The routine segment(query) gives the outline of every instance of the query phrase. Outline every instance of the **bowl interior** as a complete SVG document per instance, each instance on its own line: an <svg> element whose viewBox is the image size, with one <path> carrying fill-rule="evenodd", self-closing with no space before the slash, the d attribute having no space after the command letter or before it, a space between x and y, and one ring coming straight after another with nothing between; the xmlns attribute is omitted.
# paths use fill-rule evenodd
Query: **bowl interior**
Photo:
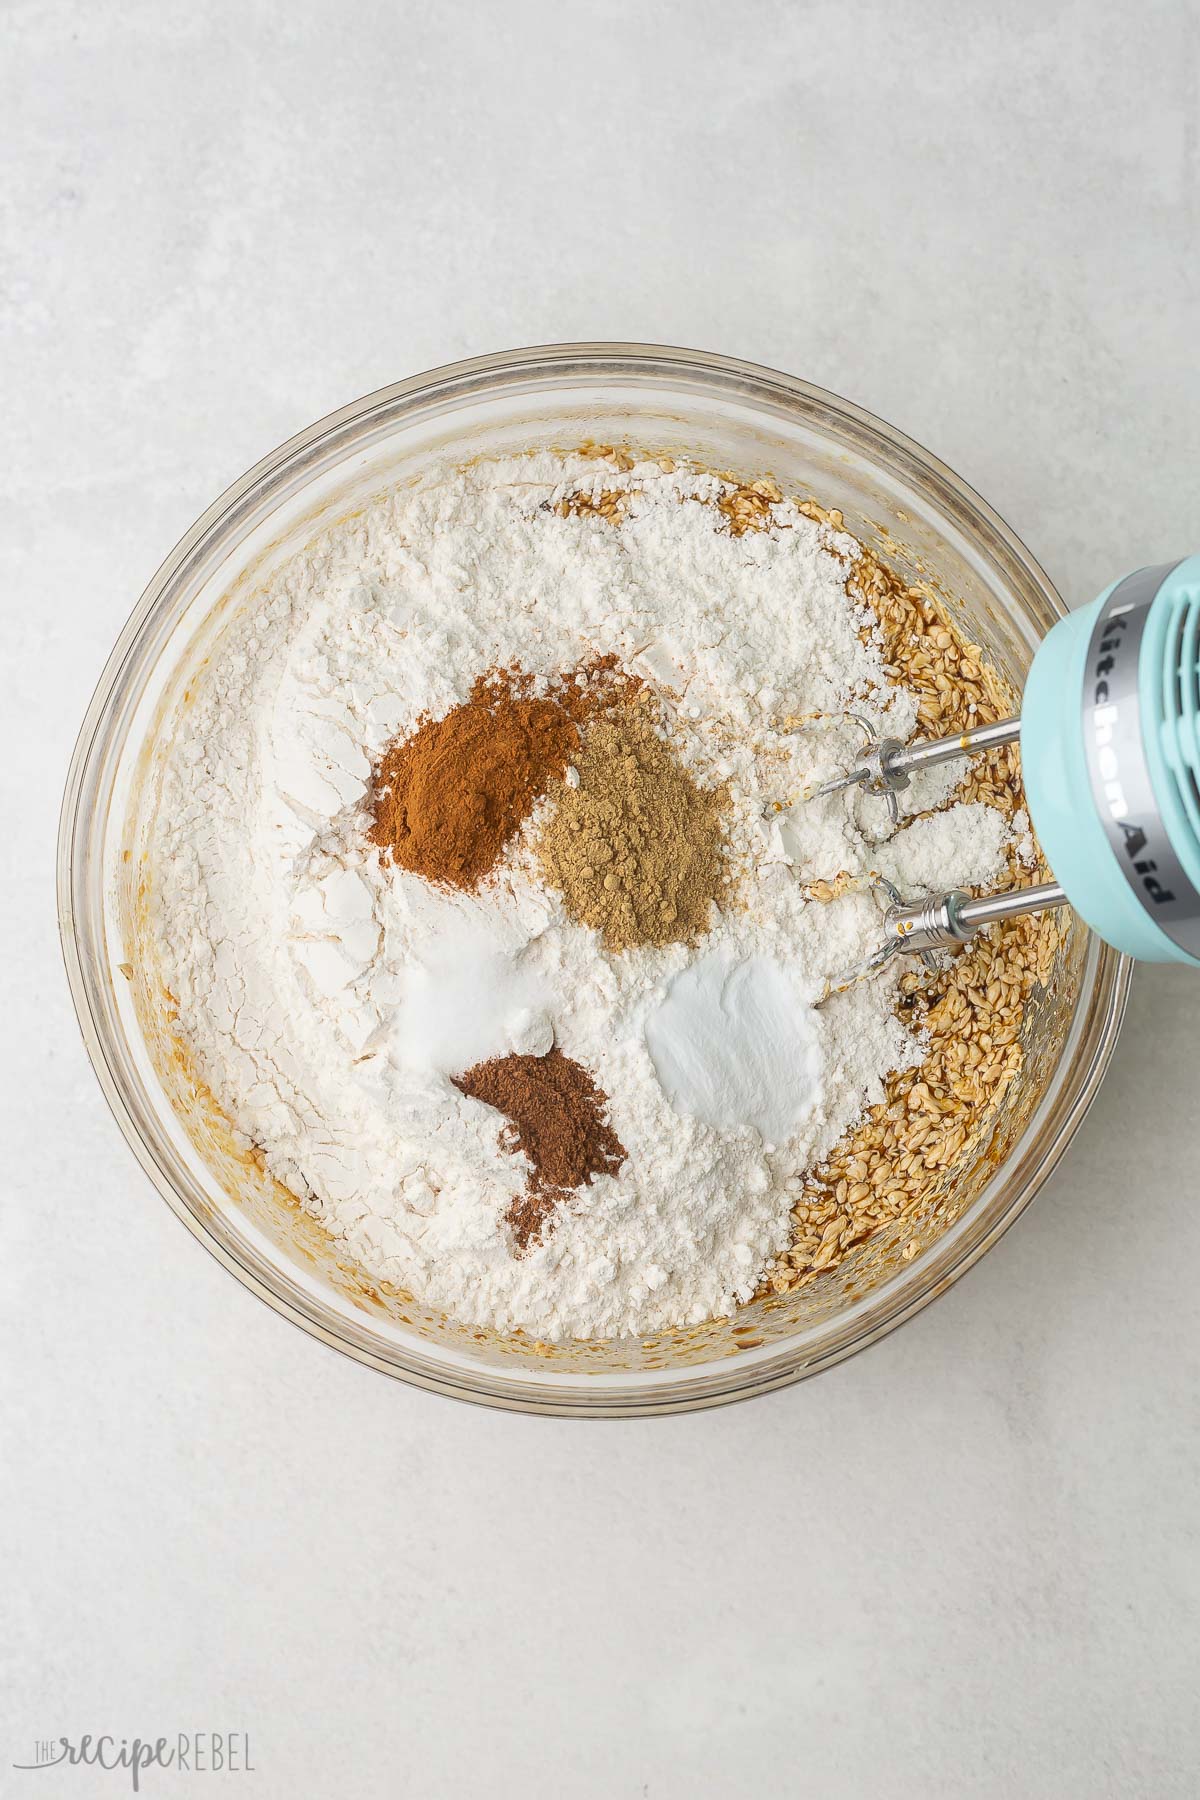
<svg viewBox="0 0 1200 1800"><path fill-rule="evenodd" d="M86 1039L112 1105L145 1167L186 1222L244 1281L312 1332L389 1372L471 1398L548 1410L626 1412L704 1404L786 1381L836 1360L899 1322L963 1272L1030 1198L1078 1121L1111 1049L1125 990L1123 962L1077 927L1066 933L1052 977L1024 1020L1025 1069L1008 1095L984 1153L958 1169L925 1217L896 1222L807 1289L751 1304L734 1319L649 1339L554 1346L462 1326L370 1281L235 1141L213 1100L191 1076L145 945L143 841L163 730L227 622L312 534L393 484L428 479L441 467L476 457L599 441L670 453L749 477L769 472L788 490L842 510L848 527L903 575L930 583L1017 694L1037 643L1063 608L1046 580L999 520L946 470L897 434L818 389L720 359L618 348L532 353L457 367L386 391L324 421L269 458L216 504L160 570L118 645L84 726L64 809L61 901L67 958ZM911 1264L900 1253L917 1230L925 1249Z"/></svg>

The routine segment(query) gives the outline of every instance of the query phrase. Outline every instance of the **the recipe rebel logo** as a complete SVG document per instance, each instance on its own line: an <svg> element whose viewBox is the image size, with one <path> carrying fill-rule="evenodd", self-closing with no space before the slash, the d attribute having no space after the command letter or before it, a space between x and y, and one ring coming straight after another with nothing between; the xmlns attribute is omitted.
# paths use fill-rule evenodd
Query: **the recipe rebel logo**
<svg viewBox="0 0 1200 1800"><path fill-rule="evenodd" d="M54 1767L73 1767L127 1772L133 1793L141 1792L141 1776L151 1769L210 1774L255 1773L248 1732L196 1732L146 1739L87 1733L73 1739L64 1735L35 1741L33 1760L12 1762L12 1768L22 1771L36 1771Z"/></svg>

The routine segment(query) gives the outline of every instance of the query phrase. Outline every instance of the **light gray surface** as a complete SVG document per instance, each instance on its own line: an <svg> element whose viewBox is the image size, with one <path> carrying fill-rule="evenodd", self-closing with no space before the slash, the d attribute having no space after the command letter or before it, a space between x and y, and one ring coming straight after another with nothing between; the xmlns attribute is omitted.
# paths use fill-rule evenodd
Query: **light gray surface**
<svg viewBox="0 0 1200 1800"><path fill-rule="evenodd" d="M722 349L789 369L852 397L928 443L1000 508L1074 603L1129 567L1200 548L1198 25L1190 6L652 4L35 4L4 8L3 363L5 925L2 1494L8 1563L0 1588L0 1793L97 1796L128 1791L123 1775L9 1772L43 1735L248 1729L257 1771L233 1789L271 1796L866 1796L1160 1796L1195 1792L1197 1557L1200 980L1147 970L1099 1105L1035 1209L967 1281L885 1345L817 1381L725 1412L623 1426L548 1422L466 1408L389 1383L315 1345L242 1291L182 1230L134 1167L82 1054L60 970L51 891L53 828L70 745L101 663L146 577L209 500L270 446L331 407L394 378L463 354L558 338L629 337ZM205 1791L205 1777L148 1776L143 1792Z"/></svg>

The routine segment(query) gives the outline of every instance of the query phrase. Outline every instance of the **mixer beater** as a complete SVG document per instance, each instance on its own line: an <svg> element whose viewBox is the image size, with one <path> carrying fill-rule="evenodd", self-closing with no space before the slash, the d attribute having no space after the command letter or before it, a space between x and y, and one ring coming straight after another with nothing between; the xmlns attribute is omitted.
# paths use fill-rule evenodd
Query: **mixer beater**
<svg viewBox="0 0 1200 1800"><path fill-rule="evenodd" d="M1039 646L1027 679L1021 716L941 739L911 744L874 735L855 767L815 789L812 798L856 788L886 800L893 822L898 818L897 796L917 770L1019 741L1029 814L1056 881L975 899L956 889L907 904L890 888L881 944L868 960L831 986L837 993L902 952L928 952L964 943L990 923L1069 903L1102 939L1133 956L1200 966L1200 555L1179 562L1140 569L1108 587L1094 603L1058 622Z"/></svg>

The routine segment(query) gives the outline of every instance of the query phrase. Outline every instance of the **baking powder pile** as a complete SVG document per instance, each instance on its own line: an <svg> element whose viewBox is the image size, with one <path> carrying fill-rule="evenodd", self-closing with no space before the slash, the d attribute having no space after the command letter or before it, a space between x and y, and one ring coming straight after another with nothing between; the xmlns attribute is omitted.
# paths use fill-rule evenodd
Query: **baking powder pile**
<svg viewBox="0 0 1200 1800"><path fill-rule="evenodd" d="M864 878L876 868L908 893L993 880L1004 864L1007 824L986 805L950 805L953 779L936 770L906 796L909 809L940 807L881 844L887 815L861 796L797 805L805 789L851 761L860 738L840 714L852 705L888 735L911 735L916 701L887 681L870 615L845 593L858 544L782 501L763 504L762 529L733 530L728 480L647 460L620 475L620 508L605 502L614 477L586 457L543 454L449 471L383 497L294 556L220 633L172 726L154 795L148 866L155 958L197 1069L245 1140L367 1270L464 1321L547 1339L644 1334L733 1312L789 1240L791 1206L805 1174L881 1094L884 1075L919 1060L921 1047L894 1015L895 975L877 978L812 1011L825 985L879 942L879 911ZM429 879L373 842L372 782L390 752L464 706L489 671L518 668L533 697L607 656L653 696L655 728L695 794L721 797L697 809L723 861L678 942L639 939L633 912L596 910L564 834L600 816L574 767L538 801L490 874L471 890ZM553 1054L576 1064L607 1110L594 1126L617 1146L521 1245L512 1230L533 1185L533 1124L522 1120L492 1064ZM808 900L806 884L843 874L860 881L829 904ZM602 800L618 786L585 740L579 759ZM631 793L640 767L630 750L623 765ZM620 853L636 873L643 838Z"/></svg>

